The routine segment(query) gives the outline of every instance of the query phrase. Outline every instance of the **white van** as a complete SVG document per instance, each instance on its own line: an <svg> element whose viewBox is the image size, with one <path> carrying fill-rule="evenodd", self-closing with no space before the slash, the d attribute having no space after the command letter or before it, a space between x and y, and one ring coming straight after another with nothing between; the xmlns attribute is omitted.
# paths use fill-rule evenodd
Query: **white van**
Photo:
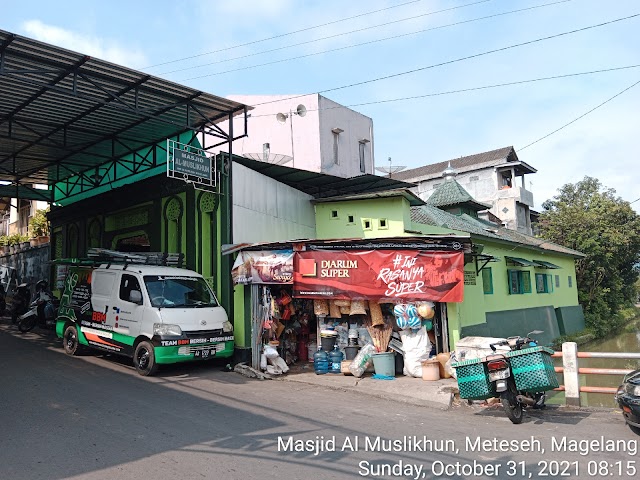
<svg viewBox="0 0 640 480"><path fill-rule="evenodd" d="M233 356L234 347L233 328L224 309L202 275L194 271L173 267L130 264L104 264L97 267L76 265L68 268L56 322L56 334L63 339L64 352L73 356L85 347L101 351L130 356L138 373L145 376L155 374L158 365Z"/></svg>

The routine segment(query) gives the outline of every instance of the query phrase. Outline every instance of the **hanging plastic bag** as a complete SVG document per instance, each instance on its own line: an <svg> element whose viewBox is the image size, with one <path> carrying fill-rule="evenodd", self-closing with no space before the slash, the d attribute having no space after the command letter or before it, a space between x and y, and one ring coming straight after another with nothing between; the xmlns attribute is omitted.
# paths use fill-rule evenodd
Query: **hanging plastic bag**
<svg viewBox="0 0 640 480"><path fill-rule="evenodd" d="M421 323L421 319L418 315L418 312L415 306L411 304L399 304L394 307L394 315L396 319L396 323L401 330L406 329L415 329L419 328Z"/></svg>

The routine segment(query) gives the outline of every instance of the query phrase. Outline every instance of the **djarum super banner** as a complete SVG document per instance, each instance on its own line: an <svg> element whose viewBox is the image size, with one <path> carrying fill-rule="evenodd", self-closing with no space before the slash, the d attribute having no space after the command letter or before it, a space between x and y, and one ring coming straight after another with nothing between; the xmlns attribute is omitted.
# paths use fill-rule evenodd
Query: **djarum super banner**
<svg viewBox="0 0 640 480"><path fill-rule="evenodd" d="M462 252L429 252L413 250L377 250L373 251L307 251L294 253L294 296L313 299L339 299L360 298L377 299L386 297L410 300L424 300L444 302L462 302L464 286L464 257Z"/></svg>

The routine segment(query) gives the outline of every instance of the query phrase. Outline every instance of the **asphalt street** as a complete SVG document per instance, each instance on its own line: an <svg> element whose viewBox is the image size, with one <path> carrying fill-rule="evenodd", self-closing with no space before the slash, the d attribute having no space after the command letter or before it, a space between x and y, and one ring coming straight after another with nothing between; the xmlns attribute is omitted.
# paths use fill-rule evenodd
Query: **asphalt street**
<svg viewBox="0 0 640 480"><path fill-rule="evenodd" d="M254 380L224 370L222 363L204 363L167 367L154 378L141 378L128 361L116 357L85 355L73 358L65 355L53 332L41 330L22 335L5 320L0 321L0 480L38 479L256 479L441 478L637 478L640 460L637 449L640 437L625 426L620 414L614 410L588 411L555 407L529 414L522 425L512 425L498 406L483 408L460 405L445 411L403 404L359 394L291 382Z"/></svg>

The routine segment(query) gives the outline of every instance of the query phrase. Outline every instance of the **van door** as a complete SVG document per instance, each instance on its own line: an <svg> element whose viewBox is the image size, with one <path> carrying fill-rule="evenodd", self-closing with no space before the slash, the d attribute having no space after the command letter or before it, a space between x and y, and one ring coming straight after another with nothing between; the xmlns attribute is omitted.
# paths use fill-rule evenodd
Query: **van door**
<svg viewBox="0 0 640 480"><path fill-rule="evenodd" d="M94 347L113 352L122 352L122 347L113 339L113 315L112 308L118 277L118 272L96 269L91 274L90 282L91 288L91 296L90 300L91 314L91 321L82 321L82 332L90 345Z"/></svg>
<svg viewBox="0 0 640 480"><path fill-rule="evenodd" d="M116 332L135 338L141 333L141 324L144 311L144 305L135 303L132 299L131 292L140 292L138 298L143 299L140 281L136 275L123 271L121 276L118 293L114 302L113 313L113 327Z"/></svg>

